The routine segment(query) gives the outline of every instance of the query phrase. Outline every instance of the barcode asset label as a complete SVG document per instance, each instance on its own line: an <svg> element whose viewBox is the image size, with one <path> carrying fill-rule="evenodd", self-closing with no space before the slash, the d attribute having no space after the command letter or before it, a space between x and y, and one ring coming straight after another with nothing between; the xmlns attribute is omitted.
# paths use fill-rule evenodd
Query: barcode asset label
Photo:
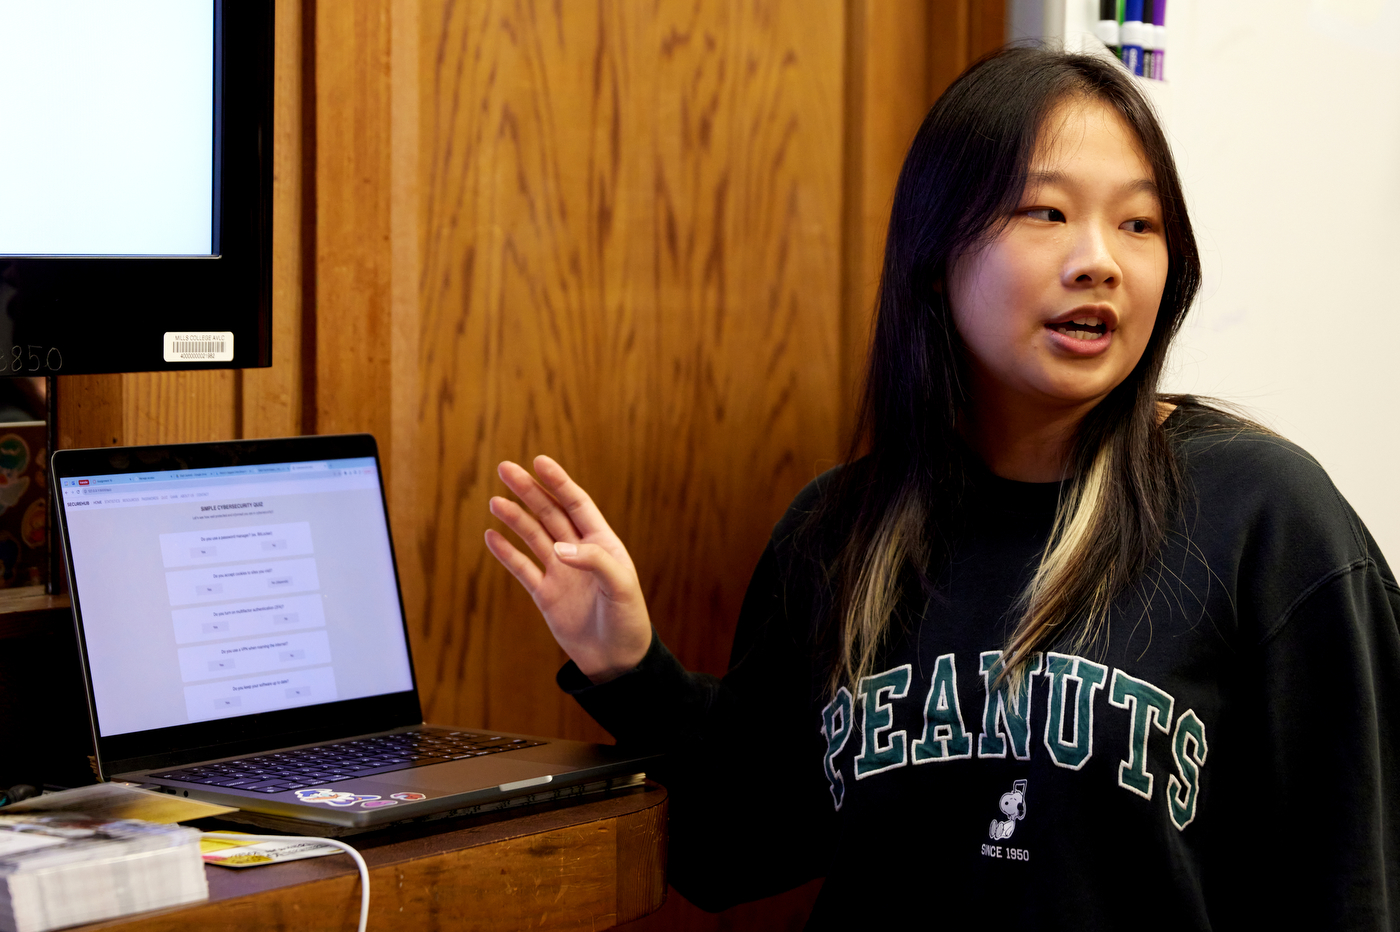
<svg viewBox="0 0 1400 932"><path fill-rule="evenodd" d="M164 359L168 362L192 361L231 362L234 357L234 334L229 332L180 333L166 332L164 336Z"/></svg>

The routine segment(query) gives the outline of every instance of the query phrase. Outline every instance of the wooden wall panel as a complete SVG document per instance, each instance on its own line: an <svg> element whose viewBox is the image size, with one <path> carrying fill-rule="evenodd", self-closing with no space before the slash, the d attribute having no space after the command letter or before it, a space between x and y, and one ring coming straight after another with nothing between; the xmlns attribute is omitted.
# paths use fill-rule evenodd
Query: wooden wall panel
<svg viewBox="0 0 1400 932"><path fill-rule="evenodd" d="M60 377L58 392L59 442L60 448L186 442L237 437L237 374L231 370L209 370L198 372L156 372Z"/></svg>
<svg viewBox="0 0 1400 932"><path fill-rule="evenodd" d="M230 370L211 370L195 372L161 372L123 374L123 444L174 443L226 439L237 436L235 383L236 373Z"/></svg>
<svg viewBox="0 0 1400 932"><path fill-rule="evenodd" d="M384 0L338 0L315 3L315 293L316 299L314 425L302 425L319 433L370 431L386 445L391 433L389 380L391 369L390 281L392 256L390 246L390 4Z"/></svg>
<svg viewBox="0 0 1400 932"><path fill-rule="evenodd" d="M1006 0L929 0L928 15L928 98L932 103L970 63L1006 43Z"/></svg>
<svg viewBox="0 0 1400 932"><path fill-rule="evenodd" d="M851 0L847 5L846 149L844 162L845 206L843 263L842 398L841 438L850 437L866 361L893 193L907 149L930 105L928 40L931 16L929 0Z"/></svg>
<svg viewBox="0 0 1400 932"><path fill-rule="evenodd" d="M969 5L967 63L972 63L985 54L1002 46L1007 40L1007 0L967 0Z"/></svg>
<svg viewBox="0 0 1400 932"><path fill-rule="evenodd" d="M123 376L119 374L61 376L57 378L56 404L59 448L79 448L122 444L123 430Z"/></svg>
<svg viewBox="0 0 1400 932"><path fill-rule="evenodd" d="M405 574L424 580L421 614L414 617L421 676L433 718L575 734L598 734L551 685L560 654L530 601L483 548L487 498L500 491L495 462L550 452L589 488L635 556L658 628L684 660L701 669L722 670L741 594L771 526L792 495L836 454L839 293L842 10L839 3L608 3L543 6L521 3L423 4L421 57L422 285L417 367L423 380L410 416L417 420L418 513L398 545Z"/></svg>
<svg viewBox="0 0 1400 932"><path fill-rule="evenodd" d="M304 74L307 66L302 53L310 30L303 30L302 0L277 0L276 9L274 112L273 297L273 364L271 368L241 370L239 436L250 438L289 436L301 433L302 407L302 340L303 295L307 290L306 271L305 248L314 245L314 229L304 236L304 229L314 217L314 202L304 196L304 176L314 172L313 126L307 126L308 119L314 119L314 107L305 106L304 96L314 88L314 73L309 81ZM312 156L310 167L303 162L307 155Z"/></svg>

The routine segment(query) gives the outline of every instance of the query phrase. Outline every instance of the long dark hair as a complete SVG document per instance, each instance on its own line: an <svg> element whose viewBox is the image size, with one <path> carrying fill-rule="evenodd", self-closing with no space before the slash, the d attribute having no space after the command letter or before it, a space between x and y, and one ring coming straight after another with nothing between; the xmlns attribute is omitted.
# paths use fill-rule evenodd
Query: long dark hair
<svg viewBox="0 0 1400 932"><path fill-rule="evenodd" d="M1132 584L1160 548L1180 482L1159 415L1158 385L1168 348L1200 286L1200 263L1172 154L1151 107L1122 66L1097 57L1020 47L1004 49L976 63L952 84L929 111L906 157L895 191L864 388L847 464L827 490L807 527L844 527L845 541L827 563L835 641L829 688L867 676L911 572L925 584L949 556L973 462L956 426L968 403L967 364L943 288L951 262L993 239L1015 213L1045 120L1061 102L1077 97L1107 104L1132 128L1151 169L1161 207L1170 265L1156 323L1142 358L1126 379L1083 419L1074 438L1068 483L1045 554L1018 606L1021 617L1005 648L1002 671L1017 671L1032 652L1068 634L1080 642L1097 636L1112 598Z"/></svg>

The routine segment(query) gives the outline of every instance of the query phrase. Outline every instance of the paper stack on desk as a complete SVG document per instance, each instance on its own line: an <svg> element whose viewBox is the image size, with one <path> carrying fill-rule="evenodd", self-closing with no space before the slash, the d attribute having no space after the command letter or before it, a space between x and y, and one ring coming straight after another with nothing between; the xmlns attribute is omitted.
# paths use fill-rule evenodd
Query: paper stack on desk
<svg viewBox="0 0 1400 932"><path fill-rule="evenodd" d="M11 815L19 813L66 812L97 820L136 820L161 823L172 823L237 812L234 808L153 792L120 782L107 782L44 794L0 808L0 815Z"/></svg>
<svg viewBox="0 0 1400 932"><path fill-rule="evenodd" d="M208 894L197 829L131 820L105 820L63 812L8 815L0 813L0 932L37 932L205 899Z"/></svg>

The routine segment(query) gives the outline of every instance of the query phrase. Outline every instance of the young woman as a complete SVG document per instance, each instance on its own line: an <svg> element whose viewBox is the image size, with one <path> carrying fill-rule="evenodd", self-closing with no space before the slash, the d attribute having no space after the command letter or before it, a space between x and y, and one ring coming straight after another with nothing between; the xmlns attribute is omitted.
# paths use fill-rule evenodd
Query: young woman
<svg viewBox="0 0 1400 932"><path fill-rule="evenodd" d="M1396 830L1400 591L1372 539L1316 462L1290 443L1197 401L1157 394L1167 349L1197 291L1201 271L1172 155L1148 104L1120 66L1091 57L1015 48L973 66L933 106L909 152L896 191L856 449L870 451L809 484L776 527L744 600L729 673L721 679L684 671L654 635L630 558L587 495L550 459L500 466L500 477L525 505L494 497L490 509L527 545L537 564L492 530L487 546L530 592L571 661L558 679L619 741L664 748L672 808L672 882L697 904L715 909L825 877L812 928L1005 921L1033 928L1392 928L1400 911L1400 837Z"/></svg>

